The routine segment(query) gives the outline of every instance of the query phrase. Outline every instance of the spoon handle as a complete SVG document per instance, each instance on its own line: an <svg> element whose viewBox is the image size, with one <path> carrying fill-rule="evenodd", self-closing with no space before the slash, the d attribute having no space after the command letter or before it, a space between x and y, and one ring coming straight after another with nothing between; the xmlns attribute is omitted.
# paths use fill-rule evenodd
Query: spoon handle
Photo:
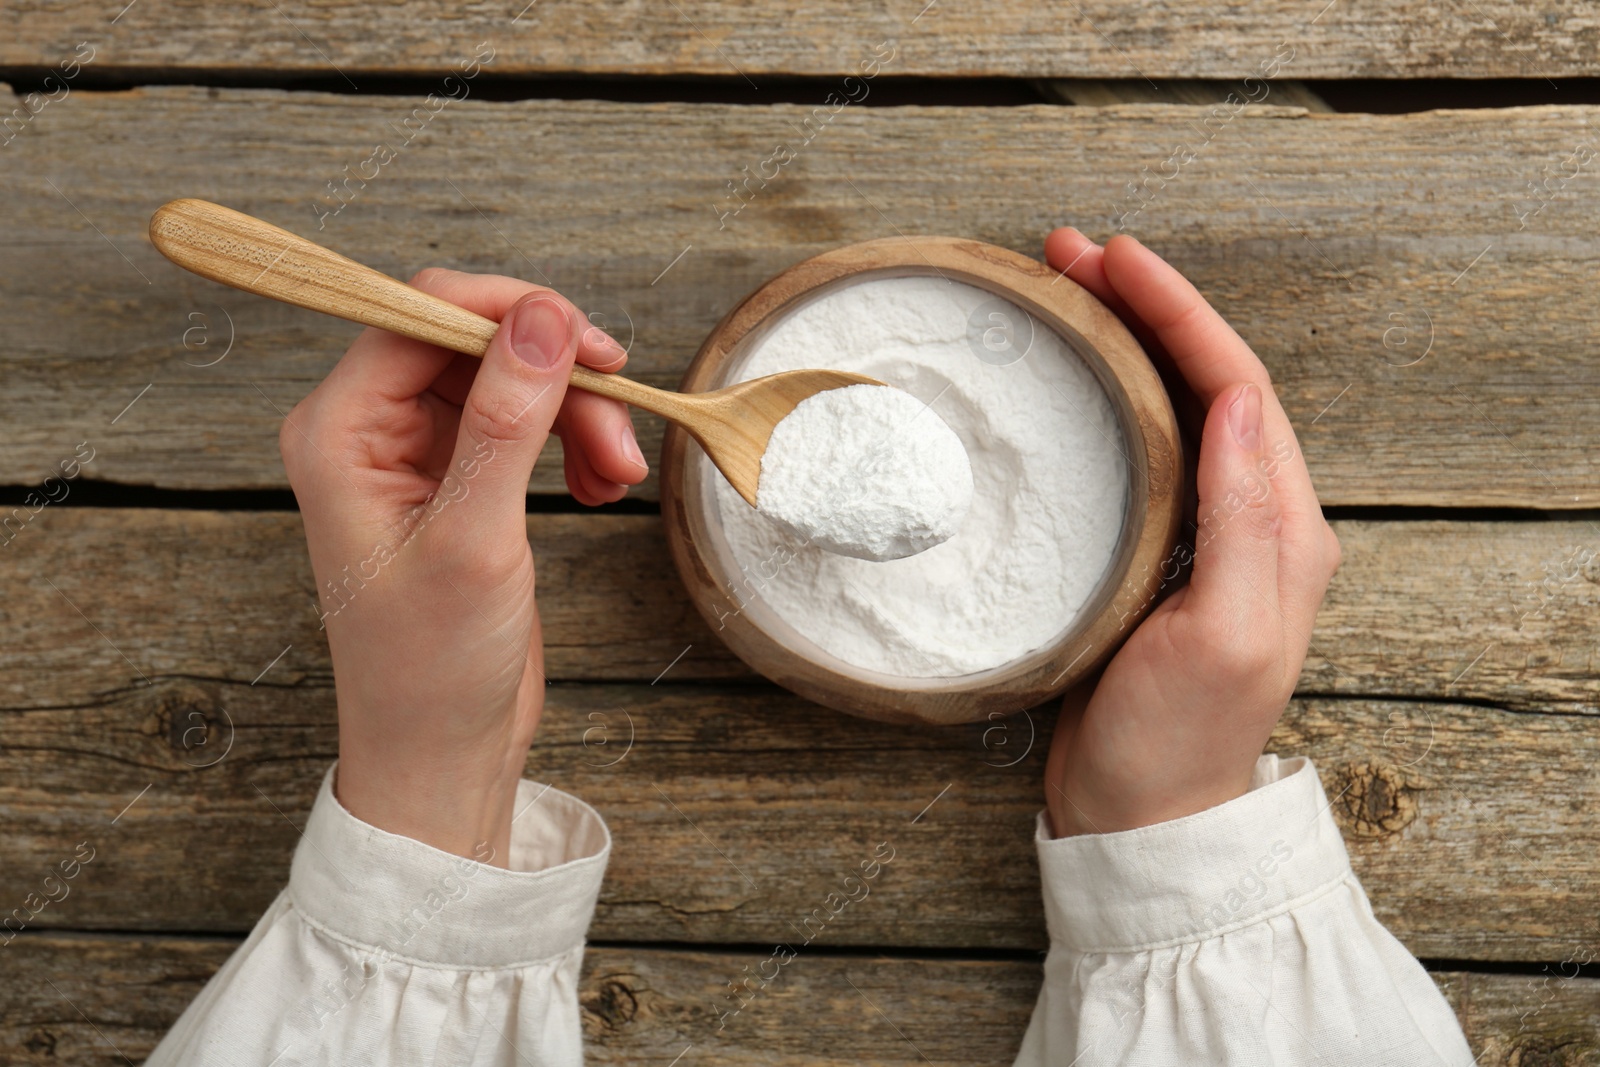
<svg viewBox="0 0 1600 1067"><path fill-rule="evenodd" d="M161 253L186 270L244 291L382 329L476 357L482 357L499 324L411 286L253 216L206 201L186 198L169 202L157 210L150 221L150 239ZM680 421L693 417L693 401L681 394L656 389L616 375L601 373L580 365L573 368L570 385Z"/></svg>

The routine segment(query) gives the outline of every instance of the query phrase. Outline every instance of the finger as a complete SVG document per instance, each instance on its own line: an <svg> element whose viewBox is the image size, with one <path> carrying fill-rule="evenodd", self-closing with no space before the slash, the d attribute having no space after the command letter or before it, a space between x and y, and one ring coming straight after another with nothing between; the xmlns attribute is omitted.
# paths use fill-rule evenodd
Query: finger
<svg viewBox="0 0 1600 1067"><path fill-rule="evenodd" d="M1075 228L1063 227L1047 236L1045 244L1046 258L1050 265L1087 289L1116 314L1137 338L1160 376L1172 400L1187 442L1192 446L1199 439L1206 409L1195 396L1154 333L1144 324L1112 286L1104 271L1104 250Z"/></svg>
<svg viewBox="0 0 1600 1067"><path fill-rule="evenodd" d="M607 372L618 370L626 363L627 355L623 347L600 328L592 326L572 302L550 288L507 276L474 274L439 268L430 268L419 273L410 284L417 288L497 322L502 321L513 305L530 295L541 294L548 295L571 310L582 328L577 351L577 360L587 366Z"/></svg>
<svg viewBox="0 0 1600 1067"><path fill-rule="evenodd" d="M625 405L576 390L568 390L553 430L562 437L565 450L589 454L583 475L573 475L567 463L569 488L582 503L593 504L621 498L628 486L644 479L649 470L632 436L632 427ZM502 316L509 307L505 300L536 294L550 294L570 306L570 302L548 289L505 277L469 275L441 270L426 273L419 281L435 293L487 316ZM614 372L626 364L626 351L604 331L582 319L577 360L599 371ZM458 355L431 384L431 392L456 405L464 404L480 366L478 359Z"/></svg>
<svg viewBox="0 0 1600 1067"><path fill-rule="evenodd" d="M485 354L462 409L458 435L449 473L441 482L440 494L459 503L450 510L454 523L469 523L478 534L515 528L521 537L526 494L533 467L545 444L564 397L579 338L578 320L570 306L546 293L534 293L512 305Z"/></svg>
<svg viewBox="0 0 1600 1067"><path fill-rule="evenodd" d="M578 349L578 362L602 372L613 373L621 370L627 364L628 354L625 348L599 326L589 325L582 332Z"/></svg>
<svg viewBox="0 0 1600 1067"><path fill-rule="evenodd" d="M449 393L465 376L470 384L471 371L463 371L460 356L441 347L397 335L372 327L359 336L326 382L333 395L362 398L363 404L409 400L443 376L450 383L436 393L459 404L465 398L465 389L454 399ZM627 356L621 345L600 329L588 325L576 307L551 289L510 277L464 273L440 268L427 268L411 278L409 285L499 323L518 300L541 293L562 304L584 323L578 346L578 360L598 370L613 372L625 365Z"/></svg>
<svg viewBox="0 0 1600 1067"><path fill-rule="evenodd" d="M608 480L597 474L581 450L564 448L565 472L569 487L576 499L589 506L614 502L626 494L626 486Z"/></svg>
<svg viewBox="0 0 1600 1067"><path fill-rule="evenodd" d="M431 431L426 436L427 443L425 454L409 458L412 465L435 480L441 480L449 470L459 432L461 408L458 404L450 403L429 391L423 393L418 399L419 404L426 411L431 422Z"/></svg>
<svg viewBox="0 0 1600 1067"><path fill-rule="evenodd" d="M481 363L479 358L458 354L429 386L429 390L443 400L459 407L464 403Z"/></svg>
<svg viewBox="0 0 1600 1067"><path fill-rule="evenodd" d="M1265 649L1258 636L1265 630L1275 635L1271 648L1297 665L1309 647L1317 613L1339 558L1337 542L1322 516L1303 463L1282 448L1283 440L1258 435L1253 455L1243 465L1229 441L1238 446L1234 420L1256 416L1235 406L1243 390L1246 409L1252 406L1260 388L1251 383L1225 389L1210 411L1202 441L1197 476L1199 503L1194 541L1196 552L1190 590L1194 599L1190 617L1214 634L1225 633L1227 649ZM1268 431L1270 397L1260 396L1260 432Z"/></svg>
<svg viewBox="0 0 1600 1067"><path fill-rule="evenodd" d="M1116 314L1136 336L1158 368L1181 381L1181 377L1161 346L1159 339L1134 311L1111 283L1105 272L1104 249L1074 227L1064 227L1052 232L1046 239L1046 256L1051 265L1087 289ZM1198 422L1193 429L1198 434Z"/></svg>
<svg viewBox="0 0 1600 1067"><path fill-rule="evenodd" d="M1103 267L1103 248L1073 227L1062 227L1050 233L1045 240L1045 256L1048 264L1088 290L1126 321L1130 318L1122 313L1127 310L1125 303L1106 277Z"/></svg>
<svg viewBox="0 0 1600 1067"><path fill-rule="evenodd" d="M627 408L621 403L571 388L567 393L553 430L563 441L564 449L569 452L578 451L586 456L593 483L608 496L619 500L628 485L636 484L648 476L648 465L639 449ZM432 384L430 392L458 405L464 403L478 368L478 361L469 357L460 357Z"/></svg>
<svg viewBox="0 0 1600 1067"><path fill-rule="evenodd" d="M1259 386L1249 381L1230 386L1210 410L1203 433L1198 471L1199 511L1194 568L1189 593L1183 605L1184 613L1201 622L1229 648L1248 647L1265 626L1281 634L1281 608L1278 593L1280 539L1283 526L1280 495L1261 471L1264 455L1263 395Z"/></svg>
<svg viewBox="0 0 1600 1067"><path fill-rule="evenodd" d="M1265 367L1249 347L1185 277L1131 236L1119 235L1107 242L1101 262L1108 281L1135 316L1151 330L1192 389L1207 409L1224 389L1236 383L1250 382L1270 394L1271 380Z"/></svg>
<svg viewBox="0 0 1600 1067"><path fill-rule="evenodd" d="M1338 559L1336 541L1325 523L1292 428L1272 389L1268 372L1243 341L1178 272L1132 238L1113 239L1104 251L1074 228L1054 231L1046 240L1046 259L1105 301L1139 334L1166 381L1174 373L1181 374L1188 389L1178 390L1179 382L1166 382L1185 425L1206 422L1205 410L1217 399L1219 375L1227 385L1230 372L1261 387L1265 452L1256 468L1255 480L1267 479L1278 497L1282 527L1281 538L1291 573L1282 590L1275 590L1281 604L1310 625ZM1196 541L1208 537L1207 522L1216 523L1215 503L1199 510ZM1208 362L1203 356L1215 349L1221 362ZM1112 288L1114 300L1107 300L1102 289ZM1206 464L1206 445L1202 443L1201 465ZM1130 295L1124 302L1120 286Z"/></svg>
<svg viewBox="0 0 1600 1067"><path fill-rule="evenodd" d="M1310 552L1314 526L1321 526L1321 511L1292 426L1272 388L1269 373L1251 349L1180 273L1132 237L1120 235L1108 242L1102 259L1107 278L1152 332L1199 401L1210 409L1223 390L1245 381L1261 389L1267 450L1284 461L1276 465L1272 483L1282 494L1287 541L1298 549Z"/></svg>
<svg viewBox="0 0 1600 1067"><path fill-rule="evenodd" d="M449 368L456 355L440 347L405 337L374 327L367 327L356 339L319 388L331 410L384 422L384 413L394 405L409 402L424 391Z"/></svg>
<svg viewBox="0 0 1600 1067"><path fill-rule="evenodd" d="M564 450L563 455L564 476L570 495L579 502L587 506L595 506L603 502L588 491L582 474L578 468L579 461L576 452Z"/></svg>
<svg viewBox="0 0 1600 1067"><path fill-rule="evenodd" d="M609 490L611 486L625 487L639 483L648 475L648 465L639 447L627 407L619 402L576 390L568 393L556 425L556 432L561 436L564 449L579 452L587 461L588 467Z"/></svg>
<svg viewBox="0 0 1600 1067"><path fill-rule="evenodd" d="M464 403L481 362L473 357L458 355L430 385L429 391L441 399L459 406ZM626 405L577 390L571 390L568 394L563 406L563 415L558 419L556 432L562 433L561 425L570 410L574 410L575 402L586 411L610 410L626 415ZM615 414L604 417L615 419ZM624 459L628 451L623 448ZM597 409L590 402L600 405Z"/></svg>

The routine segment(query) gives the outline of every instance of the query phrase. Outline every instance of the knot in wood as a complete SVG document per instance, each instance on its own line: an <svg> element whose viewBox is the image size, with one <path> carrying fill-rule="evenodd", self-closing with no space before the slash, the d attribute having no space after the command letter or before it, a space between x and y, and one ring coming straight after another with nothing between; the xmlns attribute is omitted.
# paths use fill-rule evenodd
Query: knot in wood
<svg viewBox="0 0 1600 1067"><path fill-rule="evenodd" d="M1418 810L1415 788L1408 784L1402 771L1394 766L1361 762L1347 764L1342 773L1343 783L1335 810L1344 816L1338 821L1357 836L1375 838L1397 834L1415 820Z"/></svg>
<svg viewBox="0 0 1600 1067"><path fill-rule="evenodd" d="M26 1050L35 1056L49 1058L54 1058L56 1053L56 1038L54 1034L41 1028L32 1031L24 1043Z"/></svg>
<svg viewBox="0 0 1600 1067"><path fill-rule="evenodd" d="M583 998L583 1010L598 1027L607 1031L618 1031L635 1019L639 1010L639 999L627 982L627 976L610 976L600 982L597 989Z"/></svg>
<svg viewBox="0 0 1600 1067"><path fill-rule="evenodd" d="M198 768L213 765L232 747L234 727L231 718L215 690L196 683L182 681L162 683L148 698L152 706L144 718L143 732L164 737L169 748L186 765Z"/></svg>
<svg viewBox="0 0 1600 1067"><path fill-rule="evenodd" d="M1506 1067L1572 1067L1593 1062L1592 1058L1600 1049L1600 1045L1591 1036L1570 1034L1560 1035L1528 1035L1518 1039L1508 1053L1505 1060Z"/></svg>

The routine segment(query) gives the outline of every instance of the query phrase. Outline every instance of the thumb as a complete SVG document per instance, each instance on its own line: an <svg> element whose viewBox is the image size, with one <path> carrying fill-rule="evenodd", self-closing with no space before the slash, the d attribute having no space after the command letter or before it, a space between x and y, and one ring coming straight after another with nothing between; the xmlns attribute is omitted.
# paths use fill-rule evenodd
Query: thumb
<svg viewBox="0 0 1600 1067"><path fill-rule="evenodd" d="M440 495L459 500L457 515L482 530L512 520L521 532L530 475L545 444L564 397L578 345L577 312L562 299L550 293L534 293L516 303L509 309L485 354L463 406L455 449L448 475L439 488Z"/></svg>
<svg viewBox="0 0 1600 1067"><path fill-rule="evenodd" d="M1256 384L1242 384L1223 391L1209 409L1203 433L1197 473L1198 507L1194 572L1184 607L1230 636L1252 632L1259 621L1279 611L1278 582L1279 541L1282 528L1281 501L1266 472L1261 390Z"/></svg>

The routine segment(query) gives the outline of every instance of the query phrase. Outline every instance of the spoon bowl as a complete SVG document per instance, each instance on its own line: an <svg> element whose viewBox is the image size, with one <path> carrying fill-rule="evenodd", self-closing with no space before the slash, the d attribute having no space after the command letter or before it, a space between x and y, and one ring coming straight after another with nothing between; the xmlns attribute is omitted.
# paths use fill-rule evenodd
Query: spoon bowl
<svg viewBox="0 0 1600 1067"><path fill-rule="evenodd" d="M481 358L500 325L264 221L210 202L188 198L171 201L155 211L150 223L150 240L164 256L187 270L238 289L332 315ZM830 370L795 370L696 395L661 390L579 365L573 368L569 385L652 412L679 424L698 442L721 473L752 507L756 506L761 460L776 425L802 401L819 392L856 384L884 385L871 377Z"/></svg>
<svg viewBox="0 0 1600 1067"><path fill-rule="evenodd" d="M775 427L800 403L819 392L854 385L885 385L880 381L860 374L824 369L804 369L771 375L703 393L689 394L662 391L663 396L689 406L682 418L657 408L651 409L684 427L702 447L718 470L752 507L757 507L757 492L762 460Z"/></svg>

